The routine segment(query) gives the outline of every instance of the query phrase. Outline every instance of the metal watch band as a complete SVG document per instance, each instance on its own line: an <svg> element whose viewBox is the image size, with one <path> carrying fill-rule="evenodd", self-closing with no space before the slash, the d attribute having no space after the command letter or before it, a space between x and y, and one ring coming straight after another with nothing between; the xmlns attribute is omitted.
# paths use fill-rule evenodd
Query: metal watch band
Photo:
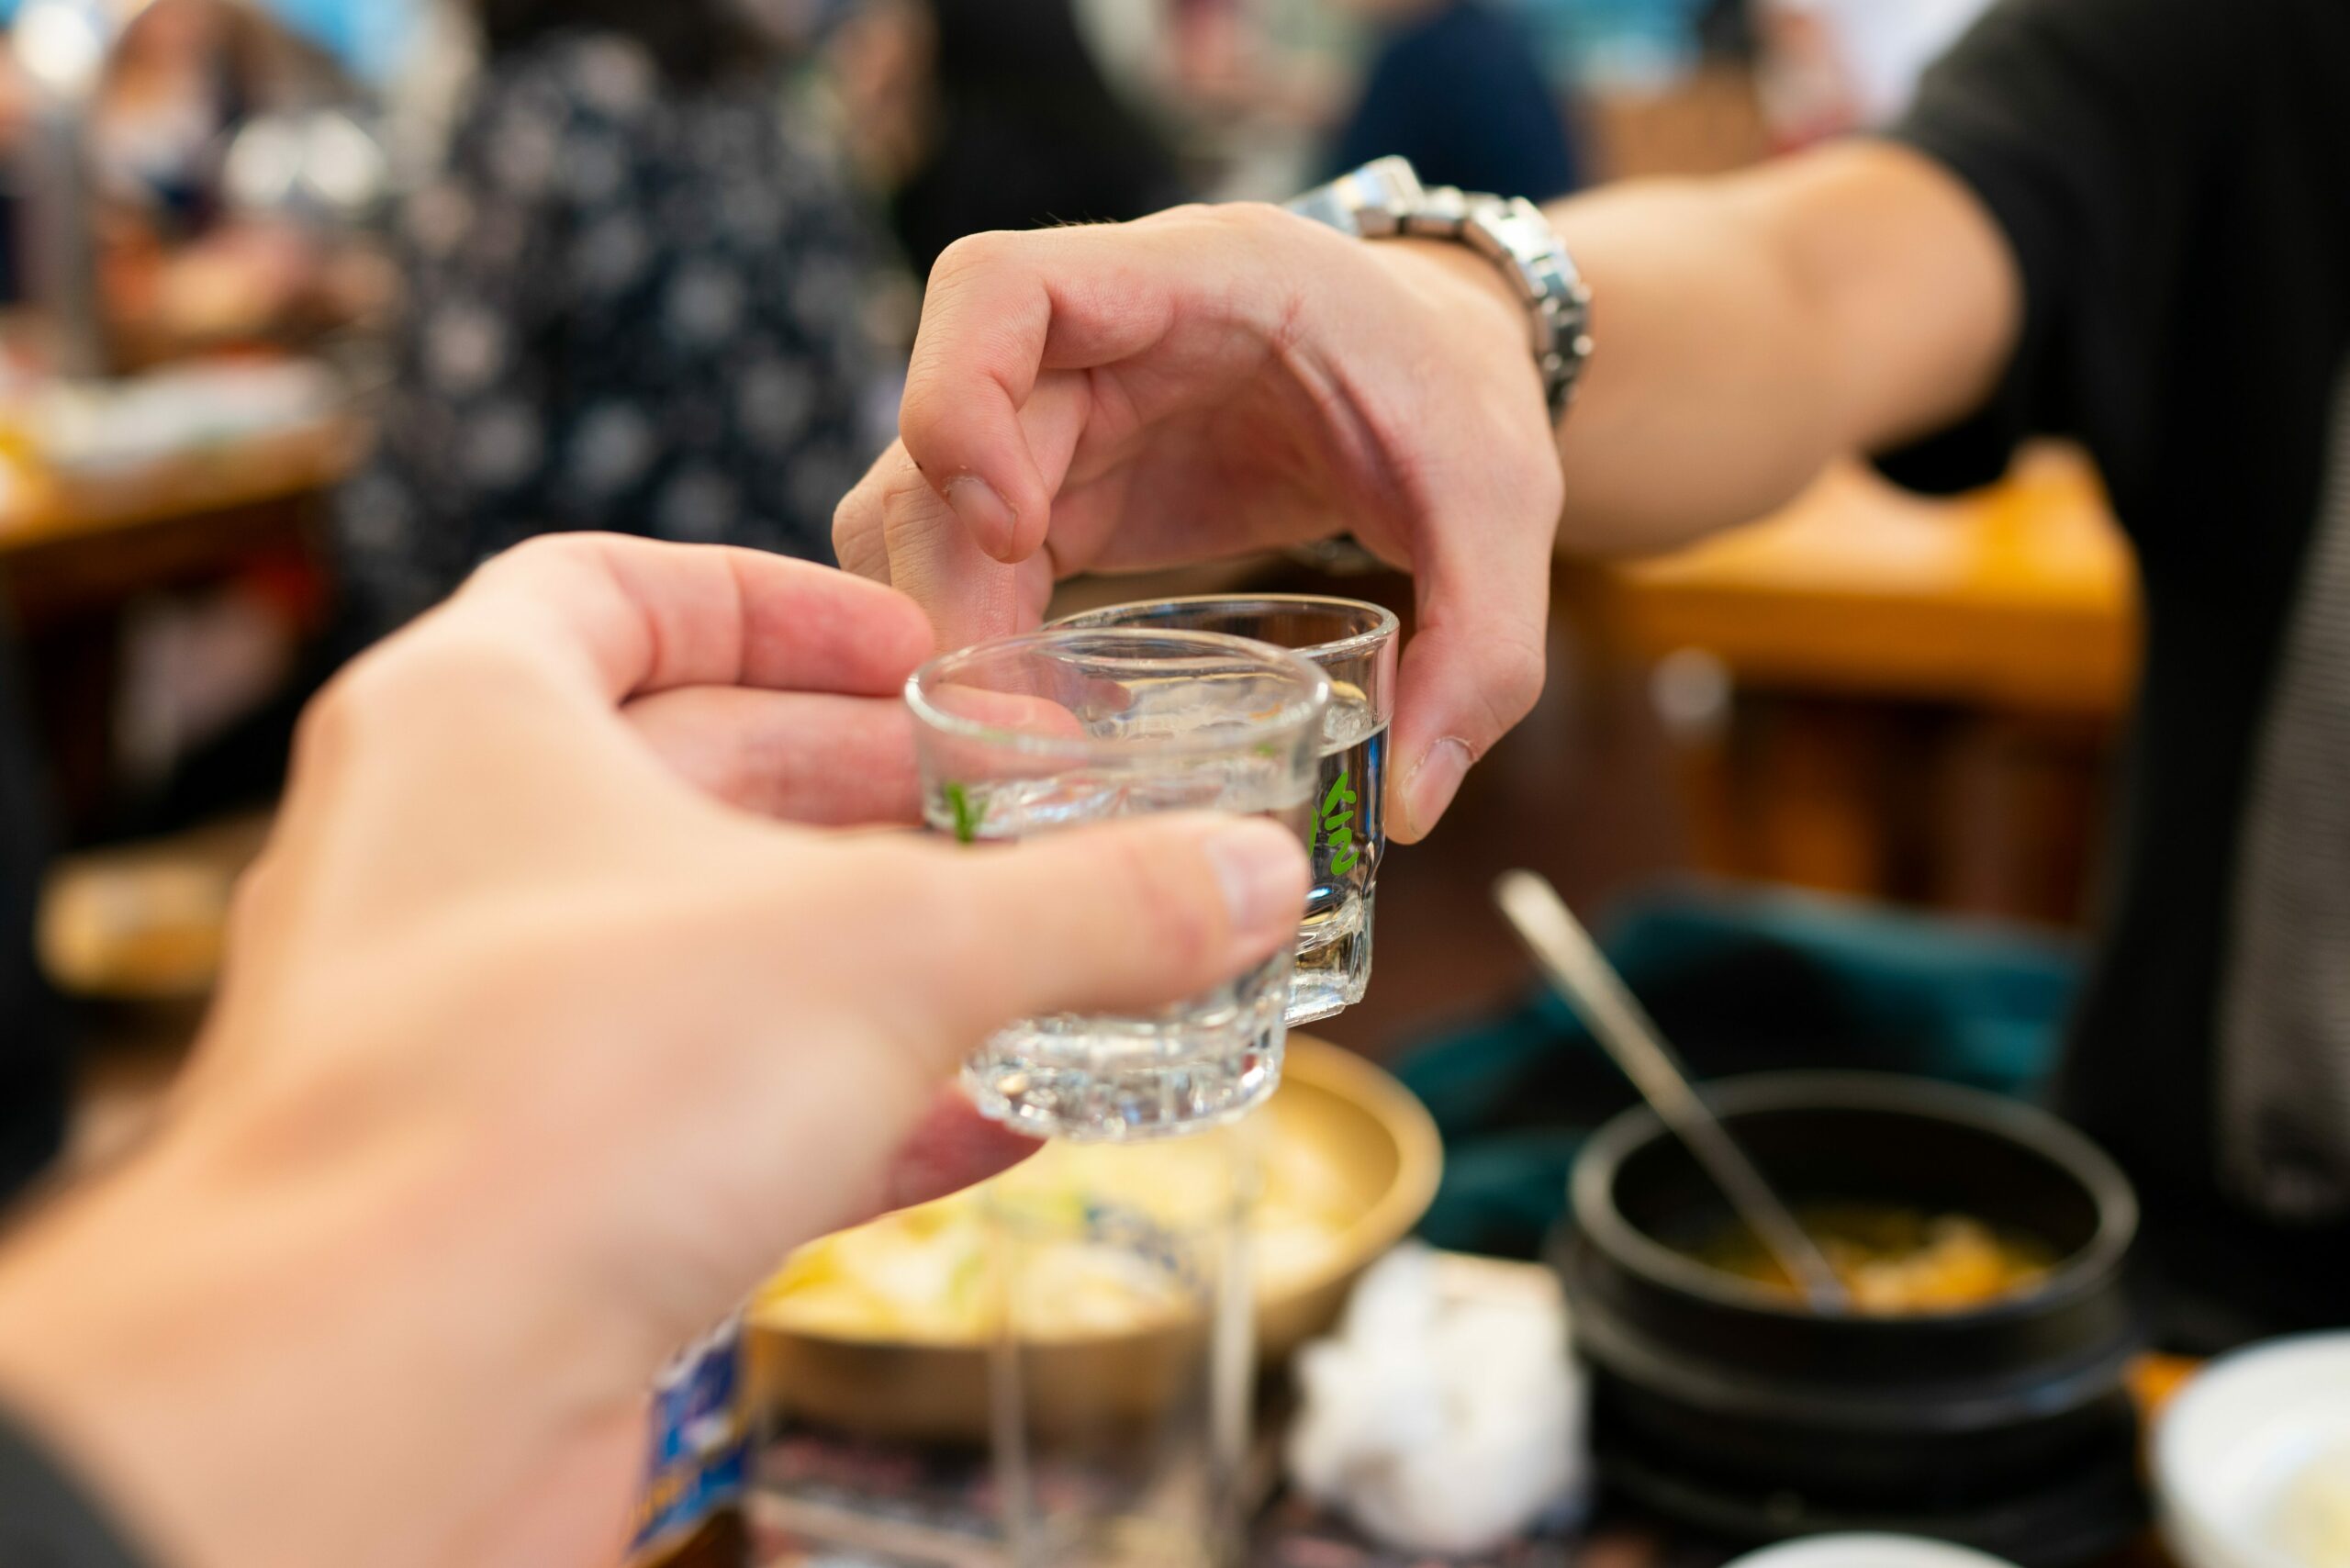
<svg viewBox="0 0 2350 1568"><path fill-rule="evenodd" d="M1462 192L1455 186L1424 187L1408 160L1393 155L1375 161L1287 203L1288 210L1364 240L1407 235L1444 239L1465 244L1500 267L1528 310L1531 349L1542 372L1553 420L1564 414L1593 350L1590 325L1591 295L1555 230L1535 205L1526 199Z"/></svg>

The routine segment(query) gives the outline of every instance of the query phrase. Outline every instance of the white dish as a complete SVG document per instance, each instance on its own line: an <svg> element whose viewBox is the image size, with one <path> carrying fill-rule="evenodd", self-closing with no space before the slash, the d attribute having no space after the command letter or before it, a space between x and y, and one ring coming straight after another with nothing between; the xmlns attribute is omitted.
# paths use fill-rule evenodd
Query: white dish
<svg viewBox="0 0 2350 1568"><path fill-rule="evenodd" d="M2164 1534L2174 1553L2189 1568L2307 1568L2279 1540L2280 1514L2290 1489L2309 1467L2350 1442L2350 1332L2326 1332L2277 1340L2223 1357L2196 1377L2166 1408L2154 1432L2154 1483Z"/></svg>
<svg viewBox="0 0 2350 1568"><path fill-rule="evenodd" d="M1944 1541L1906 1535L1859 1532L1814 1536L1780 1543L1737 1559L1729 1568L2011 1568L2004 1561Z"/></svg>

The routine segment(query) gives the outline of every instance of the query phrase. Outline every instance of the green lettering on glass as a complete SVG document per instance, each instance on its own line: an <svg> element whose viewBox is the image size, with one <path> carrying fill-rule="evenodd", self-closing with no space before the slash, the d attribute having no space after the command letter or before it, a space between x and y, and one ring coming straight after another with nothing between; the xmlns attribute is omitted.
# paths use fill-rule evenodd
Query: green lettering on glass
<svg viewBox="0 0 2350 1568"><path fill-rule="evenodd" d="M1359 851L1352 842L1351 825L1357 796L1344 775L1334 780L1320 807L1317 824L1325 844L1337 852L1330 862L1334 874L1343 875L1350 871L1359 860Z"/></svg>

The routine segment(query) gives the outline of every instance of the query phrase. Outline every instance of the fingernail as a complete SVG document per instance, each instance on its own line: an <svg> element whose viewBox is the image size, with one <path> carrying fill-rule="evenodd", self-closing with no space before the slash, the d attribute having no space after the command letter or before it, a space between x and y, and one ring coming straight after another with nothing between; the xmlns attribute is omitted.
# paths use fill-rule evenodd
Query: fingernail
<svg viewBox="0 0 2350 1568"><path fill-rule="evenodd" d="M1251 818L1218 827L1203 845L1217 877L1236 936L1246 937L1270 931L1293 928L1302 913L1303 882L1299 873L1302 853L1296 836L1272 822Z"/></svg>
<svg viewBox="0 0 2350 1568"><path fill-rule="evenodd" d="M1411 839L1425 837L1453 800L1471 765L1471 754L1463 742L1448 736L1431 745L1404 781L1404 815Z"/></svg>
<svg viewBox="0 0 2350 1568"><path fill-rule="evenodd" d="M1010 547L1017 529L1017 514L990 483L981 476L966 472L946 481L942 494L973 539L988 553L998 555Z"/></svg>

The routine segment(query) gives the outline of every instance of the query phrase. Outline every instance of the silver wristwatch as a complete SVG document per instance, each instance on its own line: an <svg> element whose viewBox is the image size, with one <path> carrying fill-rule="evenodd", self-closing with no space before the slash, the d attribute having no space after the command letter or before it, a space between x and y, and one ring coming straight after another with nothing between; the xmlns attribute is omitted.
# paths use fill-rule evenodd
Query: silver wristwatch
<svg viewBox="0 0 2350 1568"><path fill-rule="evenodd" d="M1494 262L1510 280L1529 312L1532 349L1542 372L1553 420L1564 413L1594 348L1589 330L1591 296L1554 229L1531 201L1464 192L1450 186L1425 187L1406 158L1382 157L1287 203L1288 210L1360 238L1420 236L1457 241Z"/></svg>

